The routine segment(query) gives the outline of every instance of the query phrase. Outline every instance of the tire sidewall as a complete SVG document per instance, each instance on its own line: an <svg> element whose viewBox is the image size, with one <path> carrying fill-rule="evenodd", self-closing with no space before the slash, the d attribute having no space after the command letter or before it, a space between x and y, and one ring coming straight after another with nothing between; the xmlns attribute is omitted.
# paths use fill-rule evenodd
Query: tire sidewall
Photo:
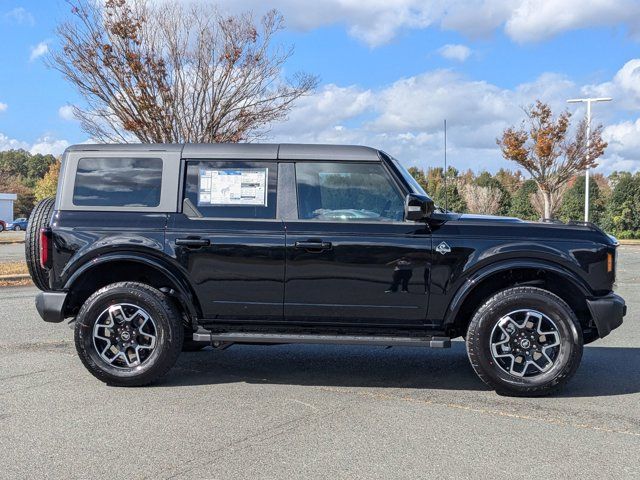
<svg viewBox="0 0 640 480"><path fill-rule="evenodd" d="M171 314L159 299L149 292L125 287L117 287L97 294L89 299L83 306L76 320L76 346L82 360L90 371L109 383L110 378L115 381L138 380L148 376L155 377L157 370L164 370L164 364L172 349L172 343L179 341L175 331L175 320L171 318ZM111 306L120 303L128 303L141 307L151 316L155 323L157 332L155 349L149 357L140 366L121 368L111 365L100 356L93 343L93 332L94 326L102 312Z"/></svg>
<svg viewBox="0 0 640 480"><path fill-rule="evenodd" d="M502 294L496 301L491 302L478 312L479 317L473 340L477 355L478 366L499 391L500 386L517 389L542 389L554 386L559 380L573 372L577 366L582 353L582 342L581 331L577 329L574 320L575 316L566 304L560 300L534 292L506 295ZM491 334L498 321L505 315L512 311L527 309L535 310L548 316L558 327L560 338L560 350L552 368L548 371L532 377L518 377L505 372L493 359L490 346Z"/></svg>

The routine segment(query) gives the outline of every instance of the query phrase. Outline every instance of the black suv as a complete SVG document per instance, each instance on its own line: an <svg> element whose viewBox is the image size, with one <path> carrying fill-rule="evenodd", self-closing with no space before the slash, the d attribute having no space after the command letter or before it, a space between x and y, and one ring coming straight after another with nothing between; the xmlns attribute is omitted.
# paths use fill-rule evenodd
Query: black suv
<svg viewBox="0 0 640 480"><path fill-rule="evenodd" d="M501 394L540 395L555 391L571 377L579 365L584 344L605 336L621 324L626 308L623 300L613 293L617 242L593 225L525 222L514 218L462 215L441 210L397 161L379 150L357 146L239 144L187 145L78 145L65 151L56 199L43 200L31 215L26 241L27 261L35 284L43 291L35 298L38 311L47 322L75 321L75 343L82 362L98 379L113 385L131 386L148 384L167 372L184 349L225 348L234 343L271 344L301 343L433 347L449 347L452 338L465 338L471 364L482 380Z"/></svg>

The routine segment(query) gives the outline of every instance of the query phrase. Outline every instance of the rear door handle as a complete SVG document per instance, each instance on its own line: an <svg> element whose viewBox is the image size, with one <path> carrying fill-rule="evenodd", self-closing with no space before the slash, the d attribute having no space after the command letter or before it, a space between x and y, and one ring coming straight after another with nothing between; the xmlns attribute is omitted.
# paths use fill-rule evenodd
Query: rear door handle
<svg viewBox="0 0 640 480"><path fill-rule="evenodd" d="M333 247L331 242L316 241L295 241L295 248L299 249L303 249L313 251L324 251L329 250Z"/></svg>
<svg viewBox="0 0 640 480"><path fill-rule="evenodd" d="M210 239L193 238L179 238L174 242L178 245L185 246L189 248L196 248L208 246L211 244Z"/></svg>

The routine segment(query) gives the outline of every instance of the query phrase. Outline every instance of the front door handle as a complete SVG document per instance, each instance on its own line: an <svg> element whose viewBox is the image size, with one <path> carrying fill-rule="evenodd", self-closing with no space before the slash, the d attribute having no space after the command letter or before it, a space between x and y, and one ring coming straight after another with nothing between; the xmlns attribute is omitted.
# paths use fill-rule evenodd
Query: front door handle
<svg viewBox="0 0 640 480"><path fill-rule="evenodd" d="M211 243L209 239L195 238L179 238L174 242L178 245L184 246L188 248L198 248L202 247L209 246Z"/></svg>
<svg viewBox="0 0 640 480"><path fill-rule="evenodd" d="M332 246L332 242L314 241L295 241L295 248L300 249L304 249L310 251L318 252L322 251L331 250Z"/></svg>

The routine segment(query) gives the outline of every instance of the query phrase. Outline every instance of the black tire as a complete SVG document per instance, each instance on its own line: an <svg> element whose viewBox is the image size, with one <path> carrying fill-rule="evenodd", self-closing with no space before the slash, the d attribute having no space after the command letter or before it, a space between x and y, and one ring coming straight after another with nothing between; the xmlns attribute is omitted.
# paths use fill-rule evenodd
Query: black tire
<svg viewBox="0 0 640 480"><path fill-rule="evenodd" d="M14 229L14 231L21 231L21 227L19 226L15 226Z"/></svg>
<svg viewBox="0 0 640 480"><path fill-rule="evenodd" d="M0 232L4 231L5 227L4 228L4 223L0 222Z"/></svg>
<svg viewBox="0 0 640 480"><path fill-rule="evenodd" d="M166 295L156 289L144 284L133 282L120 282L103 287L87 299L76 318L75 331L75 346L82 362L92 375L109 385L126 387L143 386L152 383L167 373L175 363L182 349L184 333L181 317L174 304ZM153 319L156 339L155 347L138 366L119 366L104 359L94 344L94 326L106 309L117 304L130 304L142 309Z"/></svg>
<svg viewBox="0 0 640 480"><path fill-rule="evenodd" d="M473 368L483 382L500 394L512 396L542 396L552 394L561 388L574 374L580 363L583 351L583 342L581 326L572 309L560 298L551 292L536 287L515 287L501 291L493 296L477 310L469 326L466 339L467 350L470 362ZM546 371L537 368L533 365L527 366L526 360L534 357L527 357L512 350L507 352L520 358L520 364L524 364L524 374L533 370L532 376L517 376L507 371L492 354L492 334L499 321L508 314L523 310L535 310L550 319L557 328L559 347L551 351L556 357ZM525 335L524 330L512 336L514 342L518 342L517 335ZM515 367L512 359L510 370ZM538 336L534 342L545 336ZM535 330L530 330L535 337ZM526 354L530 356L531 348ZM536 349L541 347L536 343Z"/></svg>
<svg viewBox="0 0 640 480"><path fill-rule="evenodd" d="M40 264L40 229L49 226L54 208L55 198L51 197L39 202L34 208L30 216L27 227L25 237L25 257L29 273L35 286L39 289L45 291L50 291L49 282L49 276L47 270L43 269Z"/></svg>

